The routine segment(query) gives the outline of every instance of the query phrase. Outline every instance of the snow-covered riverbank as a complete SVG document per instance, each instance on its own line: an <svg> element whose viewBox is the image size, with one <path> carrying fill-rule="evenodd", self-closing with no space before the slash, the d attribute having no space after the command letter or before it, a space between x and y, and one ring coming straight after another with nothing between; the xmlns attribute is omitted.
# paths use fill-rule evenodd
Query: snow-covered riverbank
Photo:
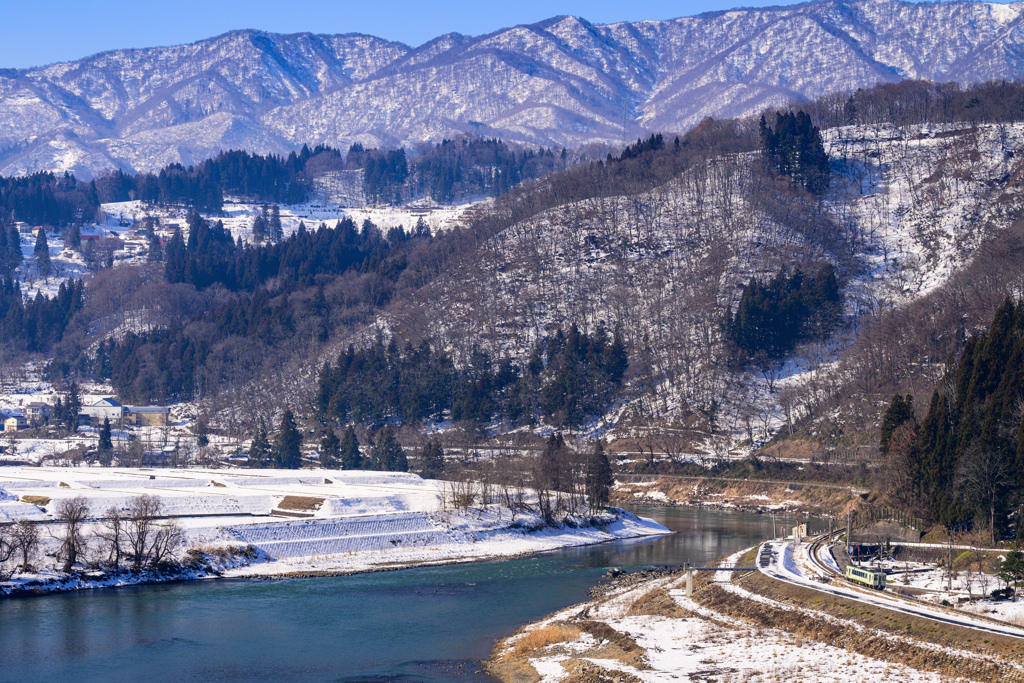
<svg viewBox="0 0 1024 683"><path fill-rule="evenodd" d="M257 576L303 574L341 574L515 556L613 540L669 533L666 527L619 509L569 516L557 525L546 525L534 512L513 511L495 502L470 509L453 510L447 506L443 483L408 474L348 471L105 469L24 467L0 469L0 524L30 520L42 529L30 571L19 571L0 585L0 593L74 589L140 582L202 578L212 576ZM109 519L112 510L124 512L143 495L158 497L162 506L157 525L174 523L181 527L183 542L175 553L188 567L160 574L101 571L110 554ZM54 557L64 527L57 518L62 501L80 497L88 503L89 517L83 529L87 544L82 568L94 569L68 580L56 570ZM17 555L7 562L7 571L13 570Z"/></svg>

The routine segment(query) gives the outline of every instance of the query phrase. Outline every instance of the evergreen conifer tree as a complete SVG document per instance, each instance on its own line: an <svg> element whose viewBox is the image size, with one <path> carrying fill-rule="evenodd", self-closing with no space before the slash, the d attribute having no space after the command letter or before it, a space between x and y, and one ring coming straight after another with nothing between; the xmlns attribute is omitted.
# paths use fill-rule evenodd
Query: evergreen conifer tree
<svg viewBox="0 0 1024 683"><path fill-rule="evenodd" d="M37 266L39 273L45 276L50 274L51 268L51 264L48 245L46 237L45 230L40 228L38 232L37 240L34 249L34 254L37 260Z"/></svg>
<svg viewBox="0 0 1024 683"><path fill-rule="evenodd" d="M408 472L408 463L404 451L395 438L390 427L385 427L378 436L373 453L373 469L381 471Z"/></svg>
<svg viewBox="0 0 1024 683"><path fill-rule="evenodd" d="M341 443L333 429L329 427L325 435L321 440L320 445L320 463L322 468L329 469L333 469L337 468L340 461L341 451Z"/></svg>
<svg viewBox="0 0 1024 683"><path fill-rule="evenodd" d="M68 387L64 395L62 404L63 408L63 412L62 421L67 430L73 432L77 430L78 424L78 418L82 407L79 388L76 382L71 382Z"/></svg>
<svg viewBox="0 0 1024 683"><path fill-rule="evenodd" d="M591 509L596 509L607 504L609 497L610 488L614 482L612 468L603 447L602 441L598 439L595 444L595 448L588 459L586 474L586 486L589 505Z"/></svg>
<svg viewBox="0 0 1024 683"><path fill-rule="evenodd" d="M11 267L17 267L23 260L23 256L21 248L20 235L16 227L11 227L9 234L8 243L10 251L9 252Z"/></svg>
<svg viewBox="0 0 1024 683"><path fill-rule="evenodd" d="M75 223L70 230L68 246L74 250L80 250L81 246L81 232L79 224Z"/></svg>
<svg viewBox="0 0 1024 683"><path fill-rule="evenodd" d="M437 479L441 476L444 466L444 454L440 444L429 439L424 447L420 457L420 476L425 479Z"/></svg>
<svg viewBox="0 0 1024 683"><path fill-rule="evenodd" d="M359 443L353 427L349 425L344 433L341 444L340 452L341 468L347 470L363 468L363 458L360 452Z"/></svg>
<svg viewBox="0 0 1024 683"><path fill-rule="evenodd" d="M913 401L913 396L909 393L905 398L897 393L893 398L883 418L881 428L880 451L883 455L888 453L890 441L895 430L904 423L915 420Z"/></svg>
<svg viewBox="0 0 1024 683"><path fill-rule="evenodd" d="M110 464L113 448L111 426L108 418L105 417L99 435L98 448L97 446L99 460L105 466Z"/></svg>
<svg viewBox="0 0 1024 683"><path fill-rule="evenodd" d="M266 427L262 423L253 438L249 450L248 466L252 468L266 468L269 462L271 454L271 447L268 440Z"/></svg>
<svg viewBox="0 0 1024 683"><path fill-rule="evenodd" d="M302 439L295 422L291 409L286 409L283 414L275 442L274 455L276 466L285 469L298 469L302 466L301 457L301 449Z"/></svg>

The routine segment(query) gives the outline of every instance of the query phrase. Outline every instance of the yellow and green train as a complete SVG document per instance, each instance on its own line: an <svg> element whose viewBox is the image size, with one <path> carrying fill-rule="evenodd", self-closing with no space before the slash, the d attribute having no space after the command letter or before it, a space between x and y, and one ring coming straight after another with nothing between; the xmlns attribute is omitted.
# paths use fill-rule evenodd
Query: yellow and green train
<svg viewBox="0 0 1024 683"><path fill-rule="evenodd" d="M879 590L885 590L886 577L885 573L881 571L875 571L863 569L852 565L848 565L845 572L845 576L848 580L866 585Z"/></svg>

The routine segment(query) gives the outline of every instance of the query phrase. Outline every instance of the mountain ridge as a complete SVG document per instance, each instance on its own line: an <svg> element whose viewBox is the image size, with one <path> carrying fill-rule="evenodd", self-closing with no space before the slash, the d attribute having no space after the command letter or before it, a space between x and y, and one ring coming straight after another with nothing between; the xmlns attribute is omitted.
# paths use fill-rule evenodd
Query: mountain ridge
<svg viewBox="0 0 1024 683"><path fill-rule="evenodd" d="M479 134L531 145L579 147L591 143L617 144L652 131L682 131L705 119L749 115L771 105L908 78L962 82L1017 78L1024 73L1024 2L1005 5L976 2L920 5L892 0L823 0L790 6L716 11L679 19L594 24L575 16L558 16L477 36L448 33L415 47L364 34L276 33L246 28L184 45L106 51L78 60L29 69L0 70L0 174L9 175L44 170L69 170L85 178L116 166L129 171L153 170L173 162L188 163L231 147L281 154L304 144L412 145L462 134Z"/></svg>

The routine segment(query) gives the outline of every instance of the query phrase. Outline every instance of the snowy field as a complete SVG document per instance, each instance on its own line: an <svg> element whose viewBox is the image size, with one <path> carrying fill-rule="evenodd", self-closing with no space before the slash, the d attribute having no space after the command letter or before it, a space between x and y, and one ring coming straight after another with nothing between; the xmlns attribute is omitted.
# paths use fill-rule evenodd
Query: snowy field
<svg viewBox="0 0 1024 683"><path fill-rule="evenodd" d="M346 573L421 564L454 562L518 555L617 539L669 533L665 527L622 511L597 514L591 524L579 518L576 526L545 527L536 515L511 512L497 505L462 511L446 509L443 483L404 473L320 470L202 470L9 467L0 470L0 523L28 520L42 523L57 535L60 527L54 517L62 500L80 496L87 498L94 528L110 508L126 509L134 498L147 494L160 497L163 517L173 517L185 530L186 545L178 550L253 547L263 561L227 570L228 575L267 575L300 572ZM53 552L56 540L43 533L44 542L44 552Z"/></svg>

